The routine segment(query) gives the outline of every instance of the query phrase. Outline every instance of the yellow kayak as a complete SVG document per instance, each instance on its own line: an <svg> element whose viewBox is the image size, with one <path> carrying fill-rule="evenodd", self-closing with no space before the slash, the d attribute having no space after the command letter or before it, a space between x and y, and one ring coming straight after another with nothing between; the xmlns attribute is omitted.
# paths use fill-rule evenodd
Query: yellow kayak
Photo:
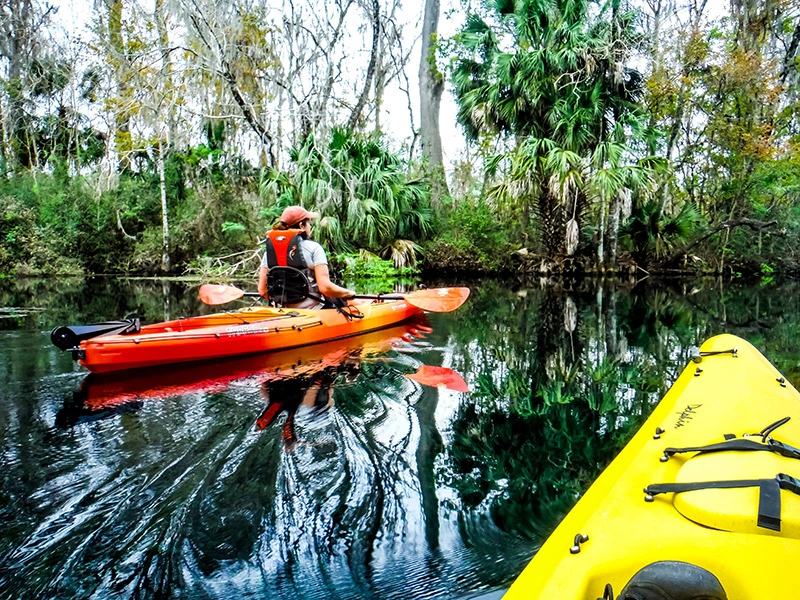
<svg viewBox="0 0 800 600"><path fill-rule="evenodd" d="M587 600L607 599L650 600L786 599L800 597L794 575L800 556L800 395L756 348L742 339L722 334L706 341L639 431L568 514L505 595L506 599Z"/></svg>

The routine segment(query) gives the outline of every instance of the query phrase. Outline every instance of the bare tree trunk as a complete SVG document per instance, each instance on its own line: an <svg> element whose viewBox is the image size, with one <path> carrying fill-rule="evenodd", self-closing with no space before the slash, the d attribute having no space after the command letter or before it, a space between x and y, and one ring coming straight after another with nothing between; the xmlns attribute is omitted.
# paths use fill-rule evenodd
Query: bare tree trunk
<svg viewBox="0 0 800 600"><path fill-rule="evenodd" d="M366 103L372 83L378 60L379 43L381 31L380 14L380 7L379 0L372 0L372 13L371 17L372 21L373 35L370 60L363 89L352 112L348 121L348 128L355 129L361 117L361 114Z"/></svg>
<svg viewBox="0 0 800 600"><path fill-rule="evenodd" d="M610 205L606 236L606 242L605 249L606 251L604 271L616 270L617 266L616 262L617 258L618 236L620 225L621 203L621 192L618 192L613 198Z"/></svg>
<svg viewBox="0 0 800 600"><path fill-rule="evenodd" d="M162 270L167 274L170 270L170 264L169 249L170 245L169 222L167 200L165 174L165 168L163 144L159 138L158 147L158 154L157 163L159 175L161 203L163 240L162 251Z"/></svg>
<svg viewBox="0 0 800 600"><path fill-rule="evenodd" d="M2 164L0 164L0 177L6 177L8 170L8 161L10 153L7 146L8 140L4 110L4 109L0 102L0 160Z"/></svg>
<svg viewBox="0 0 800 600"><path fill-rule="evenodd" d="M167 131L167 147L168 151L174 149L176 142L176 123L173 106L174 106L172 97L173 91L172 70L171 49L169 43L169 36L164 5L165 0L155 0L155 18L158 34L159 46L159 50L162 56L162 73L165 89L165 93L167 109L166 119Z"/></svg>
<svg viewBox="0 0 800 600"><path fill-rule="evenodd" d="M115 134L114 139L117 156L118 171L127 171L130 167L131 136L130 131L130 102L131 90L127 80L128 62L123 35L123 0L106 0L109 20L108 25L109 45L114 65L117 90L116 104L114 110Z"/></svg>
<svg viewBox="0 0 800 600"><path fill-rule="evenodd" d="M383 62L383 57L385 53L385 49L384 36L381 36L380 40L379 59L377 63L374 81L374 88L375 132L380 132L381 128L380 118L380 114L386 78L386 68Z"/></svg>
<svg viewBox="0 0 800 600"><path fill-rule="evenodd" d="M663 66L663 51L660 38L664 6L667 3L663 0L646 0L652 14L653 21L651 31L649 36L650 50L653 62L652 72L655 76L660 77ZM648 142L648 151L651 155L655 154L657 150L655 140ZM649 121L649 127L654 130L656 126L655 112L652 111Z"/></svg>
<svg viewBox="0 0 800 600"><path fill-rule="evenodd" d="M423 15L422 42L419 76L421 125L420 130L422 155L427 158L429 167L433 175L432 196L432 205L439 208L443 197L449 195L444 174L442 146L439 122L440 106L444 88L444 78L436 65L436 45L440 7L440 0L426 0Z"/></svg>
<svg viewBox="0 0 800 600"><path fill-rule="evenodd" d="M31 165L31 154L33 150L29 145L29 138L24 107L25 101L23 82L29 66L39 53L38 34L44 27L49 16L55 9L47 4L43 13L38 12L38 5L32 0L3 0L0 4L0 58L4 58L7 62L6 78L4 82L4 90L7 95L7 102L4 110L2 127L4 136L2 148L4 160L26 167Z"/></svg>
<svg viewBox="0 0 800 600"><path fill-rule="evenodd" d="M598 232L598 236L597 257L599 270L604 271L605 269L605 233L607 220L608 204L608 200L604 193L602 194L600 206L600 220Z"/></svg>
<svg viewBox="0 0 800 600"><path fill-rule="evenodd" d="M269 163L273 168L277 164L275 140L253 105L247 100L238 80L234 69L227 55L228 46L223 25L203 12L197 2L193 2L192 7L187 7L187 14L201 42L212 54L216 55L218 75L222 78L241 112L244 119L258 138L269 159Z"/></svg>
<svg viewBox="0 0 800 600"><path fill-rule="evenodd" d="M333 57L333 52L341 37L344 31L344 26L346 15L353 3L353 0L347 0L341 7L336 25L333 30L329 45L325 48L320 48L327 61L326 75L325 84L321 92L318 96L315 113L311 118L314 128L320 125L326 112L336 79L335 71L336 69L336 62Z"/></svg>

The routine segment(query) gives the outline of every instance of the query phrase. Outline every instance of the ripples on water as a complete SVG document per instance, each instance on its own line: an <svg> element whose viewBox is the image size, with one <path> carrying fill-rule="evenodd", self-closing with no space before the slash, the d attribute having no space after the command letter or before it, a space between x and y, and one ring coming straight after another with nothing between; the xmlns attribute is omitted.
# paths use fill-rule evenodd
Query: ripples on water
<svg viewBox="0 0 800 600"><path fill-rule="evenodd" d="M465 598L506 588L563 515L633 433L688 361L688 348L719 332L731 332L752 341L794 384L800 379L800 295L796 285L726 287L720 280L620 289L591 283L514 289L513 284L487 281L475 285L468 304L455 313L430 317L431 333L396 331L298 354L286 354L148 373L145 377L89 378L47 340L52 326L117 318L134 312L147 323L203 312L195 289L179 283L118 281L24 281L0 283L0 356L0 598ZM457 369L471 385L468 395L421 386L404 376L423 364Z"/></svg>
<svg viewBox="0 0 800 600"><path fill-rule="evenodd" d="M196 369L184 376L174 370L121 382L88 378L52 346L43 331L0 331L3 385L0 410L3 467L0 518L4 533L0 541L0 595L4 598L108 598L149 597L222 598L428 598L461 596L502 584L525 564L532 552L531 544L499 531L485 514L469 516L440 505L434 469L442 445L434 416L437 410L447 419L458 401L458 394L424 387L402 376L443 351L427 339L394 340L393 348L364 356L356 353L323 369L312 360L298 369L257 357L248 364Z"/></svg>

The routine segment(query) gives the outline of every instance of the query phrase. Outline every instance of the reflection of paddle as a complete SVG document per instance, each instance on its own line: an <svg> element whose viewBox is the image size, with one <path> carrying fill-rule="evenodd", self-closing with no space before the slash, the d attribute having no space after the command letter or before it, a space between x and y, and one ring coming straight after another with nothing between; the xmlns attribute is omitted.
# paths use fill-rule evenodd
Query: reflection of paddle
<svg viewBox="0 0 800 600"><path fill-rule="evenodd" d="M424 365L419 368L417 372L412 374L405 374L406 377L422 384L434 387L442 387L452 390L467 393L469 389L465 381L461 375L454 371L445 367Z"/></svg>
<svg viewBox="0 0 800 600"><path fill-rule="evenodd" d="M411 305L430 312L450 312L456 310L466 301L470 292L469 288L457 287L455 288L441 288L423 289L403 294L356 295L355 298L382 300L404 300ZM199 294L201 301L210 305L218 305L225 304L244 297L260 297L257 292L247 292L232 286L209 284L200 286Z"/></svg>

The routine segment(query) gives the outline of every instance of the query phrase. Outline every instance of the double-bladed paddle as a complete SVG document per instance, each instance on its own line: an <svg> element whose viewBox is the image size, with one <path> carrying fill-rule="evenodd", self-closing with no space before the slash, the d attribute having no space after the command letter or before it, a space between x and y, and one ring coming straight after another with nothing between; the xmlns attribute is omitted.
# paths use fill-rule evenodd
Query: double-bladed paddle
<svg viewBox="0 0 800 600"><path fill-rule="evenodd" d="M466 301L470 292L469 288L460 287L452 288L438 288L424 289L402 294L356 295L354 298L384 300L404 300L412 305L429 312L450 312L456 310ZM202 302L209 305L218 305L225 304L244 297L260 297L257 292L247 292L232 286L212 284L205 284L200 287L199 296Z"/></svg>

